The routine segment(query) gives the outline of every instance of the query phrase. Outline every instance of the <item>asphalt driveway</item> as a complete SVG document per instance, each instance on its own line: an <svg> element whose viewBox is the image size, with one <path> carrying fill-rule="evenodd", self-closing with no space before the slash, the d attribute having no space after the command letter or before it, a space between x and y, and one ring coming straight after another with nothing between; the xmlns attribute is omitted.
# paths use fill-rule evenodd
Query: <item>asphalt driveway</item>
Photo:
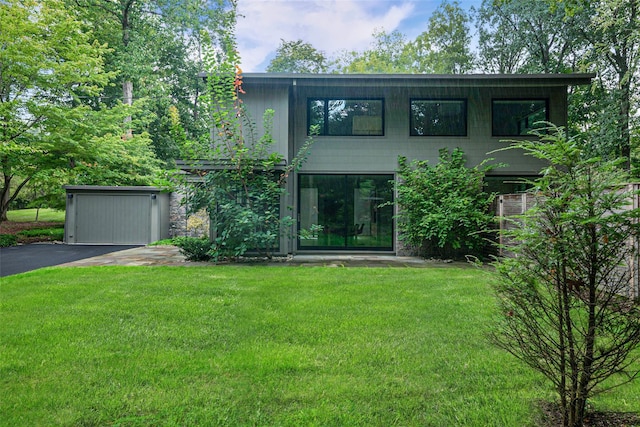
<svg viewBox="0 0 640 427"><path fill-rule="evenodd" d="M0 277L4 277L45 267L58 265L102 255L109 253L137 247L140 245L77 245L55 244L41 243L43 244L31 244L0 248Z"/></svg>

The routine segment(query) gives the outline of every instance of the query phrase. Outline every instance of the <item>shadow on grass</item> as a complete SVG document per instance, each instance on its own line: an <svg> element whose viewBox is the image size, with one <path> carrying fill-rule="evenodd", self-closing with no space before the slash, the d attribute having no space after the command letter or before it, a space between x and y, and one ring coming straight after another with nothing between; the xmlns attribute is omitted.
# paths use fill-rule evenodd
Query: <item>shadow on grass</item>
<svg viewBox="0 0 640 427"><path fill-rule="evenodd" d="M640 426L640 414L632 412L611 412L596 411L587 413L584 424L585 427L635 427ZM561 411L558 404L546 402L540 402L540 406L542 413L542 418L541 422L542 427L563 427Z"/></svg>

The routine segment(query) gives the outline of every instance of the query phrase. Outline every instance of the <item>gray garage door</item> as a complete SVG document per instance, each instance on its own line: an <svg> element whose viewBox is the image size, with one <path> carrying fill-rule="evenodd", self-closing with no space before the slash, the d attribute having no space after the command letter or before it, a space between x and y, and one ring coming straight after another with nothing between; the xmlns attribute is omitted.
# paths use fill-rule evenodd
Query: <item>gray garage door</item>
<svg viewBox="0 0 640 427"><path fill-rule="evenodd" d="M147 244L150 240L151 226L151 199L149 195L129 194L124 195L86 194L76 194L75 243Z"/></svg>

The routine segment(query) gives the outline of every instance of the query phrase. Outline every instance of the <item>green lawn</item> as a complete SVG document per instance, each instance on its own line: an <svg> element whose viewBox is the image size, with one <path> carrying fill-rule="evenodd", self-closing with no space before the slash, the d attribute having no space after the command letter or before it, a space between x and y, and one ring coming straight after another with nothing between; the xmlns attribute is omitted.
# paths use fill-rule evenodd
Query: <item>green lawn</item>
<svg viewBox="0 0 640 427"><path fill-rule="evenodd" d="M537 400L554 398L543 381L508 355L488 344L486 338L494 305L487 281L491 274L468 268L429 269L217 266L200 268L152 267L51 268L1 279L0 290L0 425L7 426L183 426L201 425L244 426L530 426L538 424ZM599 410L640 411L640 382L635 383L591 402Z"/></svg>
<svg viewBox="0 0 640 427"><path fill-rule="evenodd" d="M29 209L11 210L7 212L8 221L25 222L36 221L36 216L38 221L47 222L65 222L65 210L43 209L38 210L36 209Z"/></svg>

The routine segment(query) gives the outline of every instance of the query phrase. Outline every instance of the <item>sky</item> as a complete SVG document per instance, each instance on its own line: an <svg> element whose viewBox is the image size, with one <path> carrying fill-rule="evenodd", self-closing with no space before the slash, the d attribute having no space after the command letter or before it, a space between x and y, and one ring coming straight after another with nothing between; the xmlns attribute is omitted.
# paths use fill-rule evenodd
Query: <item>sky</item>
<svg viewBox="0 0 640 427"><path fill-rule="evenodd" d="M373 40L372 33L377 29L390 33L397 30L411 40L426 30L427 21L435 9L441 4L443 0L238 0L239 15L236 31L236 37L241 58L241 66L244 72L264 72L282 40L293 41L300 39L310 44L330 57L342 51L363 50L369 48ZM467 11L472 7L479 7L482 0L459 0L460 6Z"/></svg>

